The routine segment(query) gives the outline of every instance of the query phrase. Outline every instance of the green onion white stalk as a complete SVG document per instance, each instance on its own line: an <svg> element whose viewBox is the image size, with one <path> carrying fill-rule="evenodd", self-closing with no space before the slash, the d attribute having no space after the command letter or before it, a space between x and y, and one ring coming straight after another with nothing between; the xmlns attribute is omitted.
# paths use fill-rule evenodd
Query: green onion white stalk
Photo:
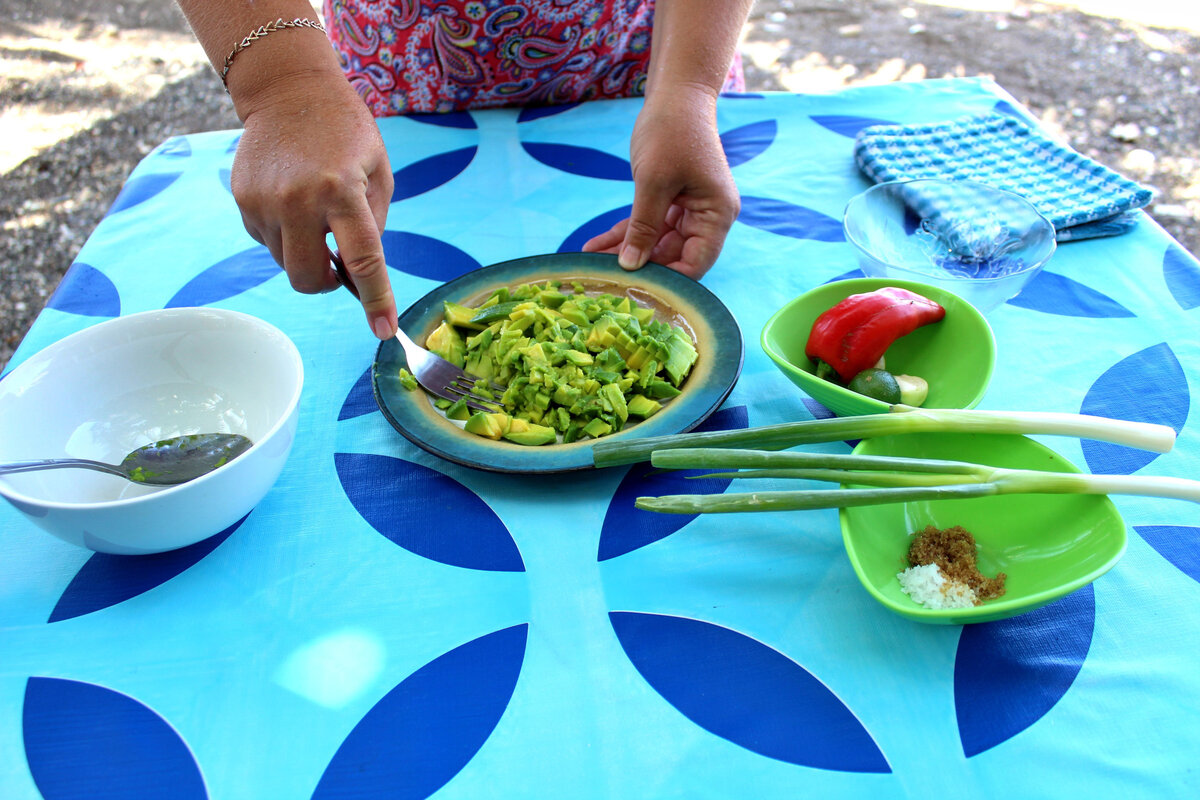
<svg viewBox="0 0 1200 800"><path fill-rule="evenodd" d="M639 509L669 513L704 513L799 510L943 499L960 499L1006 494L1127 494L1182 499L1200 503L1200 481L1158 476L1099 475L1002 468L967 462L913 458L707 448L684 448L655 451L650 461L655 467L676 469L738 470L709 473L706 477L737 478L790 478L837 482L847 486L867 486L875 488L853 488L756 492L707 495L678 495L638 498L635 504Z"/></svg>
<svg viewBox="0 0 1200 800"><path fill-rule="evenodd" d="M688 447L735 447L774 451L805 444L923 432L979 433L1060 435L1107 442L1160 453L1169 452L1174 445L1175 433L1169 426L1058 412L1014 412L917 408L893 404L889 413L799 421L739 430L685 433L628 440L619 438L599 441L593 445L593 462L598 468L648 461L654 451Z"/></svg>

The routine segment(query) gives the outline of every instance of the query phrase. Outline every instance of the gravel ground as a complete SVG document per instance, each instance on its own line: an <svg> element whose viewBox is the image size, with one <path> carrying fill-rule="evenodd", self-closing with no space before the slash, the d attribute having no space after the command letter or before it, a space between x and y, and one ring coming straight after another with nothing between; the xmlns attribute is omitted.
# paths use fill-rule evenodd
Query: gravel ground
<svg viewBox="0 0 1200 800"><path fill-rule="evenodd" d="M1010 0L758 0L743 39L749 89L758 90L827 91L849 86L947 76L989 75L1035 113L1055 135L1078 150L1158 190L1151 214L1189 250L1200 254L1200 87L1200 4L1158 0L1074 0L1068 5ZM134 166L156 145L172 135L239 126L228 101L173 0L0 0L0 167L4 185L0 197L0 366L6 362Z"/></svg>

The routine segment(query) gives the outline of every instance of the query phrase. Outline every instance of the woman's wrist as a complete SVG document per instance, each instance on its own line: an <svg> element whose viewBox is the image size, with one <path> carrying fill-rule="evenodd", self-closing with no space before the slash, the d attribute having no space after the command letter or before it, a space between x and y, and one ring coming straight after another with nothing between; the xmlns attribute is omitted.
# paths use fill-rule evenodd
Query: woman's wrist
<svg viewBox="0 0 1200 800"><path fill-rule="evenodd" d="M647 120L674 120L676 124L682 124L694 126L715 127L717 115L717 101L720 93L705 84L683 81L660 82L646 93L642 109L639 116Z"/></svg>
<svg viewBox="0 0 1200 800"><path fill-rule="evenodd" d="M342 75L338 59L323 29L321 17L307 0L176 0L203 48L218 77L222 79L242 120L283 88L318 74Z"/></svg>
<svg viewBox="0 0 1200 800"><path fill-rule="evenodd" d="M330 44L322 32L311 29L287 30L290 35L286 40L281 37L272 43L270 35L239 52L226 76L226 87L238 116L244 122L248 116L260 109L274 105L285 99L291 102L323 96L317 88L330 81L333 86L351 91Z"/></svg>
<svg viewBox="0 0 1200 800"><path fill-rule="evenodd" d="M306 28L317 30L324 34L326 33L323 22L306 17L298 17L288 21L281 17L257 27L250 32L230 50L223 63L220 72L220 79L228 92L228 74L237 56L256 42L276 32Z"/></svg>

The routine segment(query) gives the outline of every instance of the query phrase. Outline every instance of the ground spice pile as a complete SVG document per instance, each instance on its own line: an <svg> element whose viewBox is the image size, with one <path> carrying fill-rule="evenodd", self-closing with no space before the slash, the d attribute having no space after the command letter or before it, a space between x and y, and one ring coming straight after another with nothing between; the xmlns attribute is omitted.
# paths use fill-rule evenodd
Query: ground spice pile
<svg viewBox="0 0 1200 800"><path fill-rule="evenodd" d="M959 525L944 529L928 526L913 537L908 552L909 563L914 567L934 565L939 569L947 582L964 584L974 592L976 605L1004 594L1006 574L1002 572L989 579L979 571L977 564L977 546L973 535Z"/></svg>

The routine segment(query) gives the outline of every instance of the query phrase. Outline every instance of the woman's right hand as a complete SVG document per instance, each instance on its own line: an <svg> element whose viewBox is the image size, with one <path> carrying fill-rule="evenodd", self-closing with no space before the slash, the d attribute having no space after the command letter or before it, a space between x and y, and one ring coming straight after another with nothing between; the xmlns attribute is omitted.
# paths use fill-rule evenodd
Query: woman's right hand
<svg viewBox="0 0 1200 800"><path fill-rule="evenodd" d="M397 314L380 241L393 191L393 179L387 153L372 115L338 70L314 69L255 86L252 94L241 98L237 104L245 126L232 167L231 187L248 233L268 248L277 262L284 268L294 289L305 294L332 291L339 285L329 259L325 234L332 233L342 258L356 286L371 329L379 339L389 338L396 329Z"/></svg>

